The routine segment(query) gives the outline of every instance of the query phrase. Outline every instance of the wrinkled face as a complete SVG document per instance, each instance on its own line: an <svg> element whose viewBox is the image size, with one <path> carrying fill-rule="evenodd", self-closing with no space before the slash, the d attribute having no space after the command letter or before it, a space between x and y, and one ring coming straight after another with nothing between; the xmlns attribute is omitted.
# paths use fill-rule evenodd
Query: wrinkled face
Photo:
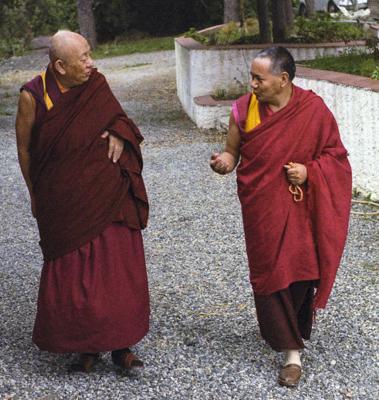
<svg viewBox="0 0 379 400"><path fill-rule="evenodd" d="M83 38L77 41L74 46L71 46L67 55L63 61L63 67L65 71L64 75L67 82L69 83L70 87L76 86L85 83L89 79L93 66L93 62L90 51L90 47L87 41Z"/></svg>
<svg viewBox="0 0 379 400"><path fill-rule="evenodd" d="M282 88L283 78L282 74L272 74L270 71L271 64L271 60L267 58L258 58L253 61L250 72L251 78L250 85L253 92L257 96L258 101L270 104L275 104L278 95L282 92Z"/></svg>

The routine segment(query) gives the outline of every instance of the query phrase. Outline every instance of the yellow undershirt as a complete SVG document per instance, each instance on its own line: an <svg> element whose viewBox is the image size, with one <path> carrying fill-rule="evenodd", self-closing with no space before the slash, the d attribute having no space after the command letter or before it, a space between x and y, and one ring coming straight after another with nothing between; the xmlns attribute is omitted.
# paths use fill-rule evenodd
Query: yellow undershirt
<svg viewBox="0 0 379 400"><path fill-rule="evenodd" d="M44 96L44 100L46 107L48 111L53 107L53 103L47 91L46 78L46 73L45 71L41 73L41 76L43 84ZM69 89L70 88L65 88L56 78L55 80L57 85L61 93L64 93L68 91Z"/></svg>
<svg viewBox="0 0 379 400"><path fill-rule="evenodd" d="M261 121L259 111L259 103L255 95L256 94L252 94L251 99L249 105L245 129L246 132L249 132L262 122Z"/></svg>

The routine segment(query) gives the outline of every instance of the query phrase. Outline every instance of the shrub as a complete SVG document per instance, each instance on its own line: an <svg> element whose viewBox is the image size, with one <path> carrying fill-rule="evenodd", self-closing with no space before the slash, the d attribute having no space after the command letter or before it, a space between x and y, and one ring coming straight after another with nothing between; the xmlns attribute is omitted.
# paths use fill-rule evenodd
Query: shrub
<svg viewBox="0 0 379 400"><path fill-rule="evenodd" d="M0 20L0 55L5 56L11 56L20 54L23 52L28 41L31 37L31 25L27 18L26 2L21 0L17 0L15 1L6 3L1 5Z"/></svg>
<svg viewBox="0 0 379 400"><path fill-rule="evenodd" d="M319 57L314 60L304 61L300 63L310 67L326 70L330 70L369 77L376 80L379 72L378 60L372 53L359 50L351 49L338 56Z"/></svg>
<svg viewBox="0 0 379 400"><path fill-rule="evenodd" d="M242 27L238 23L230 22L217 31L206 35L197 32L195 28L192 28L183 35L186 37L190 37L199 42L206 45L229 45L236 44L259 43L259 35L258 33L259 29L257 19L248 18L245 22Z"/></svg>
<svg viewBox="0 0 379 400"><path fill-rule="evenodd" d="M379 66L376 66L371 75L371 78L377 80L379 80Z"/></svg>
<svg viewBox="0 0 379 400"><path fill-rule="evenodd" d="M339 21L332 20L328 14L318 14L313 18L296 17L294 29L296 34L290 38L290 41L305 43L316 43L340 41L348 42L349 41L363 39L365 38L365 34L363 30L358 24L338 22Z"/></svg>
<svg viewBox="0 0 379 400"><path fill-rule="evenodd" d="M239 26L239 25L234 22L230 22L226 25L216 33L214 39L215 39L215 43L219 45L226 45L230 44L239 43L242 37L244 32L243 31Z"/></svg>
<svg viewBox="0 0 379 400"><path fill-rule="evenodd" d="M209 44L210 40L211 39L207 36L200 33L193 27L191 27L188 31L184 33L184 37L189 38L191 38L200 43L205 44Z"/></svg>
<svg viewBox="0 0 379 400"><path fill-rule="evenodd" d="M288 42L309 43L317 43L339 41L343 41L347 42L352 40L365 39L365 33L360 25L352 23L345 23L333 20L326 14L318 14L312 19L301 17L296 18L294 26L294 34L288 38ZM200 34L193 28L185 35L204 44L215 45L247 44L250 43L260 43L259 33L259 28L256 19L251 18L245 21L242 27L234 22L231 22L218 31L207 36Z"/></svg>
<svg viewBox="0 0 379 400"><path fill-rule="evenodd" d="M77 29L76 4L76 0L5 0L0 3L0 56L9 56L22 54L33 36L44 35L53 33L59 29Z"/></svg>

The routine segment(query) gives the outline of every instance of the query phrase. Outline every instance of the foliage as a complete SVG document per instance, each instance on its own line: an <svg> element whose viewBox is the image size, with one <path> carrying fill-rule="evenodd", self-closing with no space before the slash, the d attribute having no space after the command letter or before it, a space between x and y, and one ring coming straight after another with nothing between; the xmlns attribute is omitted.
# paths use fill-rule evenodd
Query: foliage
<svg viewBox="0 0 379 400"><path fill-rule="evenodd" d="M24 51L30 41L34 36L50 34L59 29L77 29L76 14L76 0L4 0L0 2L0 56L10 56L20 54Z"/></svg>
<svg viewBox="0 0 379 400"><path fill-rule="evenodd" d="M194 0L192 1L184 0L94 0L94 9L96 21L96 26L99 40L112 40L129 31L140 31L148 33L152 35L168 35L182 33L192 26L198 29L203 27L217 24L222 22L223 10L222 2L218 0Z"/></svg>
<svg viewBox="0 0 379 400"><path fill-rule="evenodd" d="M331 19L330 15L321 13L312 18L297 17L295 23L295 35L289 40L292 41L306 43L317 43L328 42L343 41L347 42L352 40L365 39L365 34L361 26L357 24L339 22Z"/></svg>
<svg viewBox="0 0 379 400"><path fill-rule="evenodd" d="M234 22L230 22L216 32L205 34L198 33L195 28L192 28L183 35L186 37L190 37L199 42L206 45L229 45L234 44L257 43L259 42L259 27L256 19L248 18L241 28L240 24Z"/></svg>
<svg viewBox="0 0 379 400"><path fill-rule="evenodd" d="M369 77L376 79L375 76L378 76L379 72L378 59L373 56L372 54L361 51L351 50L341 55L336 57L331 56L320 58L314 60L301 62L300 63L313 68L336 71Z"/></svg>
<svg viewBox="0 0 379 400"><path fill-rule="evenodd" d="M239 43L239 42L244 33L242 28L240 28L238 24L234 22L230 22L218 31L215 37L216 41L216 44L223 45L227 45L233 43Z"/></svg>
<svg viewBox="0 0 379 400"><path fill-rule="evenodd" d="M220 89L216 89L214 93L212 94L212 98L216 100L233 100L237 99L248 92L248 88L238 88L230 89L218 88Z"/></svg>
<svg viewBox="0 0 379 400"><path fill-rule="evenodd" d="M375 37L370 37L372 38L367 39L366 43L369 51L372 56L378 60L379 60L379 38Z"/></svg>
<svg viewBox="0 0 379 400"><path fill-rule="evenodd" d="M371 75L371 78L375 80L379 80L379 66L377 65L373 71Z"/></svg>
<svg viewBox="0 0 379 400"><path fill-rule="evenodd" d="M148 52L166 50L170 50L174 49L174 38L172 37L149 38L145 37L146 38L134 40L129 38L124 40L99 45L93 52L93 57L96 59L115 56L130 54L138 52Z"/></svg>
<svg viewBox="0 0 379 400"><path fill-rule="evenodd" d="M31 29L26 16L26 5L24 1L18 0L5 2L1 5L0 14L0 55L4 56L8 56L20 54L24 51L27 41L30 36Z"/></svg>
<svg viewBox="0 0 379 400"><path fill-rule="evenodd" d="M191 27L188 31L184 33L184 37L189 38L191 38L200 43L205 44L205 45L210 43L210 37L206 35L200 33L193 27Z"/></svg>
<svg viewBox="0 0 379 400"><path fill-rule="evenodd" d="M76 30L78 29L76 0L36 0L34 1L29 1L29 13L31 20L32 29L35 35L48 35L53 33L60 29L65 29Z"/></svg>
<svg viewBox="0 0 379 400"><path fill-rule="evenodd" d="M96 28L99 41L113 40L124 36L132 31L138 31L154 35L165 36L169 34L178 34L183 32L191 26L198 28L217 24L222 22L223 12L223 3L218 0L194 0L190 2L186 0L94 0L94 10L96 21ZM22 53L32 37L51 34L60 29L78 30L76 0L0 0L0 57Z"/></svg>
<svg viewBox="0 0 379 400"><path fill-rule="evenodd" d="M339 41L343 41L347 42L352 40L365 39L365 34L362 28L358 24L348 23L344 23L333 20L326 14L320 14L311 19L300 17L295 20L294 35L289 38L288 42L311 43L317 43ZM224 45L254 43L259 43L259 28L256 19L251 18L246 20L242 27L235 23L231 22L215 33L208 35L200 34L193 28L184 35L205 44L214 45Z"/></svg>

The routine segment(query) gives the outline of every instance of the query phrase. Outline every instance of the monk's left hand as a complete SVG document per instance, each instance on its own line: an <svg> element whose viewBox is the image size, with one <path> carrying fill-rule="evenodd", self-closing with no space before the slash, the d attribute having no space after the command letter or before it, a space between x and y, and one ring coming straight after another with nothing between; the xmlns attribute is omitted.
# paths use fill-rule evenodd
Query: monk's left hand
<svg viewBox="0 0 379 400"><path fill-rule="evenodd" d="M291 162L283 166L286 170L287 176L288 181L292 184L296 185L300 185L304 183L307 179L307 168L303 164Z"/></svg>
<svg viewBox="0 0 379 400"><path fill-rule="evenodd" d="M105 132L100 136L104 139L108 138L109 142L108 153L108 158L112 160L115 164L118 161L121 155L124 148L124 140L112 134L107 131L103 131Z"/></svg>

